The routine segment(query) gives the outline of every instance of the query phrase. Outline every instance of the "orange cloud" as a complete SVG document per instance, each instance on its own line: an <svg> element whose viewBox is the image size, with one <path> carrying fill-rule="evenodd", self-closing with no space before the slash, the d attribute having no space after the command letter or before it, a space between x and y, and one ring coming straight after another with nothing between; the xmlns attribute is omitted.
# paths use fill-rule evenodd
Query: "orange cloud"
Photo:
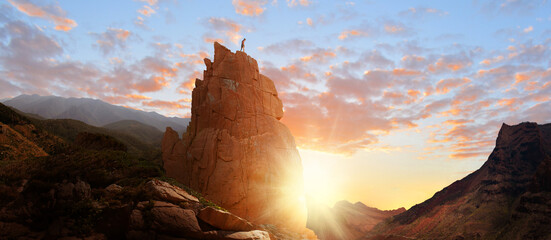
<svg viewBox="0 0 551 240"><path fill-rule="evenodd" d="M451 125L463 125L467 123L473 122L473 120L462 119L459 119L455 120L448 120L444 121L444 124Z"/></svg>
<svg viewBox="0 0 551 240"><path fill-rule="evenodd" d="M318 51L320 52L315 52L314 54L302 57L299 59L303 62L308 62L312 60L314 60L317 62L322 62L328 57L332 57L330 58L336 57L336 54L334 52L330 51Z"/></svg>
<svg viewBox="0 0 551 240"><path fill-rule="evenodd" d="M235 44L236 44L240 41L242 37L239 33L242 29L242 26L236 22L233 21L228 19L222 18L211 17L208 21L211 26L213 27L216 32L226 35L229 39L229 40Z"/></svg>
<svg viewBox="0 0 551 240"><path fill-rule="evenodd" d="M485 152L467 152L463 153L456 153L449 155L449 158L456 159L463 159L476 157L480 156L481 157L485 156L489 153Z"/></svg>
<svg viewBox="0 0 551 240"><path fill-rule="evenodd" d="M398 69L393 69L392 74L398 76L405 76L420 75L421 73L420 71L404 69L400 68Z"/></svg>
<svg viewBox="0 0 551 240"><path fill-rule="evenodd" d="M470 66L472 64L467 60L459 59L443 58L439 58L436 63L428 65L428 69L429 71L434 72L441 70L446 69L453 71L457 71L462 69L466 67L466 66Z"/></svg>
<svg viewBox="0 0 551 240"><path fill-rule="evenodd" d="M439 81L436 85L436 92L441 93L439 94L444 94L448 93L451 89L456 88L470 82L471 80L467 78L461 78L463 79L456 78L452 78L454 79L443 79Z"/></svg>
<svg viewBox="0 0 551 240"><path fill-rule="evenodd" d="M235 13L247 16L257 16L261 15L264 11L265 9L261 7L266 4L267 4L267 1L247 0L233 0L231 5L233 5L235 9Z"/></svg>
<svg viewBox="0 0 551 240"><path fill-rule="evenodd" d="M15 8L31 17L37 17L45 19L54 22L55 26L54 29L60 31L68 31L77 26L78 24L73 20L65 17L65 12L58 6L50 8L45 8L34 4L26 0L9 0L7 1L15 7Z"/></svg>
<svg viewBox="0 0 551 240"><path fill-rule="evenodd" d="M224 42L224 40L219 38L204 37L203 40L206 43L212 43L217 42L221 44L225 43Z"/></svg>
<svg viewBox="0 0 551 240"><path fill-rule="evenodd" d="M131 98L137 100L148 100L152 98L147 96L135 94L126 94L125 96L129 98Z"/></svg>
<svg viewBox="0 0 551 240"><path fill-rule="evenodd" d="M149 17L157 12L149 6L148 5L144 5L142 9L137 10L137 12L145 16Z"/></svg>
<svg viewBox="0 0 551 240"><path fill-rule="evenodd" d="M407 92L409 96L416 98L417 96L421 94L421 92L417 90L410 90L412 89L408 90L408 92Z"/></svg>
<svg viewBox="0 0 551 240"><path fill-rule="evenodd" d="M501 99L497 101L497 104L501 106L509 106L507 107L514 106L516 102L517 104L518 98L510 98L506 99Z"/></svg>
<svg viewBox="0 0 551 240"><path fill-rule="evenodd" d="M154 108L167 109L174 110L178 109L189 108L189 106L187 105L183 105L177 102L171 101L155 100L151 100L153 101L143 101L142 104L143 106L156 107Z"/></svg>
<svg viewBox="0 0 551 240"><path fill-rule="evenodd" d="M484 59L484 60L480 62L480 64L485 65L490 65L501 61L504 60L504 57L500 55L500 56L495 57L490 59Z"/></svg>
<svg viewBox="0 0 551 240"><path fill-rule="evenodd" d="M312 26L313 24L313 20L311 18L307 18L306 21L307 25Z"/></svg>
<svg viewBox="0 0 551 240"><path fill-rule="evenodd" d="M385 24L384 26L384 30L388 33L396 33L403 32L405 30L402 26L394 25Z"/></svg>
<svg viewBox="0 0 551 240"><path fill-rule="evenodd" d="M515 84L518 83L526 81L531 79L531 77L529 75L520 73L516 73L518 74L515 74Z"/></svg>
<svg viewBox="0 0 551 240"><path fill-rule="evenodd" d="M368 34L362 31L358 30L346 30L342 32L341 33L338 38L338 39L343 40L349 38L351 36L359 37L360 36L368 36Z"/></svg>
<svg viewBox="0 0 551 240"><path fill-rule="evenodd" d="M425 59L424 57L413 55L406 55L402 57L401 60L402 61L414 60L415 61L424 61Z"/></svg>

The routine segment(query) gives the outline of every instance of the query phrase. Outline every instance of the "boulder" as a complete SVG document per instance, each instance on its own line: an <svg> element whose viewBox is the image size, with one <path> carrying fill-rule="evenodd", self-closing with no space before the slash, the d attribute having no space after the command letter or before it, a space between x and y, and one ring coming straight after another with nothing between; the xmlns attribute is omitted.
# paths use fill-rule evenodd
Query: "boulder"
<svg viewBox="0 0 551 240"><path fill-rule="evenodd" d="M206 70L203 75L204 80L197 79L192 94L191 121L182 140L174 130L167 128L162 144L164 166L168 176L174 178L202 194L206 198L235 214L256 224L274 224L290 228L304 228L306 220L306 204L299 200L303 195L303 181L301 160L295 144L294 138L287 127L279 121L283 116L282 103L272 80L259 72L257 61L243 52L232 52L216 42L214 60L205 59Z"/></svg>
<svg viewBox="0 0 551 240"><path fill-rule="evenodd" d="M216 209L212 207L207 207L200 210L198 216L199 219L218 229L230 231L249 231L254 229L253 225L247 221L243 219L228 212L223 211Z"/></svg>
<svg viewBox="0 0 551 240"><path fill-rule="evenodd" d="M83 181L78 180L74 183L69 182L65 179L63 182L57 185L56 191L58 199L64 201L78 201L91 198L91 189L89 184Z"/></svg>
<svg viewBox="0 0 551 240"><path fill-rule="evenodd" d="M252 230L254 231L242 232L237 232L226 235L223 239L230 240L270 240L270 238L269 233L259 230Z"/></svg>
<svg viewBox="0 0 551 240"><path fill-rule="evenodd" d="M156 232L178 237L192 237L196 238L202 236L202 232L196 217L194 211L189 209L184 209L176 205L166 202L156 201L151 203L147 202L140 202L137 207L132 212L129 219L129 227L134 231L132 236L142 231L135 231L138 230L150 229Z"/></svg>
<svg viewBox="0 0 551 240"><path fill-rule="evenodd" d="M145 186L147 191L151 193L155 199L176 203L184 201L189 202L200 202L197 198L191 195L184 190L176 186L174 186L166 182L161 181L156 179L153 179L147 182Z"/></svg>

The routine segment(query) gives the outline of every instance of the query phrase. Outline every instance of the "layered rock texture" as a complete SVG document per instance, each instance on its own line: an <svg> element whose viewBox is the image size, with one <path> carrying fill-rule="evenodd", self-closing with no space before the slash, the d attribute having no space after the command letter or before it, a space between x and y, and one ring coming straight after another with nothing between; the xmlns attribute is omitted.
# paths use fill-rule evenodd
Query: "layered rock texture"
<svg viewBox="0 0 551 240"><path fill-rule="evenodd" d="M469 175L438 192L431 198L394 217L389 221L377 225L371 233L369 239L380 239L384 236L403 236L424 239L551 239L551 124L539 125L535 123L526 122L515 126L503 124L496 141L496 146L482 167Z"/></svg>
<svg viewBox="0 0 551 240"><path fill-rule="evenodd" d="M303 182L301 161L293 137L287 127L279 121L283 115L282 104L272 80L259 73L258 65L255 59L240 51L234 53L215 42L214 62L205 58L204 80L197 79L192 95L192 118L187 130L182 139L169 127L165 133L162 144L164 166L168 176L172 177L198 191L208 199L237 215L257 224L274 224L290 227L304 227L306 220L305 204L299 200L303 191Z"/></svg>
<svg viewBox="0 0 551 240"><path fill-rule="evenodd" d="M332 209L322 204L317 203L312 200L308 200L308 216L307 227L315 232L319 239L326 240L332 240L347 239L352 240L362 238L377 224L386 219L406 211L404 208L386 211L375 208L369 207L359 201L353 204L347 201L338 201Z"/></svg>

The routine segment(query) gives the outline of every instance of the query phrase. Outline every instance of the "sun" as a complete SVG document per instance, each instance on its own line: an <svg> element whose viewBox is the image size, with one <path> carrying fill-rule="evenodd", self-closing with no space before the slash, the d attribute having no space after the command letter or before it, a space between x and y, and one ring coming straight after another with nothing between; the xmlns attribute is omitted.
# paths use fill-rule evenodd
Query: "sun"
<svg viewBox="0 0 551 240"><path fill-rule="evenodd" d="M331 154L328 154L312 150L304 150L300 150L303 167L304 185L304 189L305 195L309 198L315 199L318 202L326 205L331 206L340 199L339 198L338 184L334 176L334 163L335 165L337 160L331 159Z"/></svg>

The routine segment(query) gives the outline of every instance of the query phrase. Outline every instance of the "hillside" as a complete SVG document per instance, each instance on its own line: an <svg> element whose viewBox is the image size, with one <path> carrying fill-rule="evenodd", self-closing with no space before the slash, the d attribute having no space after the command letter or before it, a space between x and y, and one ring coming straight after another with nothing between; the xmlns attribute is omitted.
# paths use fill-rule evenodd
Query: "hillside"
<svg viewBox="0 0 551 240"><path fill-rule="evenodd" d="M160 150L155 146L133 136L125 133L104 128L92 126L80 121L71 119L53 119L39 120L31 118L32 123L38 127L60 137L68 142L74 142L79 132L86 132L107 135L113 137L128 147L128 152L133 154L142 155L147 155L152 158L160 158Z"/></svg>
<svg viewBox="0 0 551 240"><path fill-rule="evenodd" d="M124 120L134 120L154 127L163 132L167 127L171 127L180 133L185 131L190 120L185 118L167 117L154 112L146 112L127 108L110 104L97 99L83 98L66 98L55 96L21 95L14 98L4 101L4 104L15 108L25 113L36 114L44 118L51 119L74 119L98 127Z"/></svg>
<svg viewBox="0 0 551 240"><path fill-rule="evenodd" d="M102 127L104 128L123 133L131 136L142 141L155 146L160 147L161 141L164 133L160 131L156 128L152 126L144 124L140 122L132 120L122 120L120 121L105 125Z"/></svg>
<svg viewBox="0 0 551 240"><path fill-rule="evenodd" d="M540 125L526 122L513 126L503 124L496 141L496 146L488 159L481 168L438 192L431 198L392 218L376 226L368 239L377 239L381 236L402 236L425 239L551 239L551 124Z"/></svg>

